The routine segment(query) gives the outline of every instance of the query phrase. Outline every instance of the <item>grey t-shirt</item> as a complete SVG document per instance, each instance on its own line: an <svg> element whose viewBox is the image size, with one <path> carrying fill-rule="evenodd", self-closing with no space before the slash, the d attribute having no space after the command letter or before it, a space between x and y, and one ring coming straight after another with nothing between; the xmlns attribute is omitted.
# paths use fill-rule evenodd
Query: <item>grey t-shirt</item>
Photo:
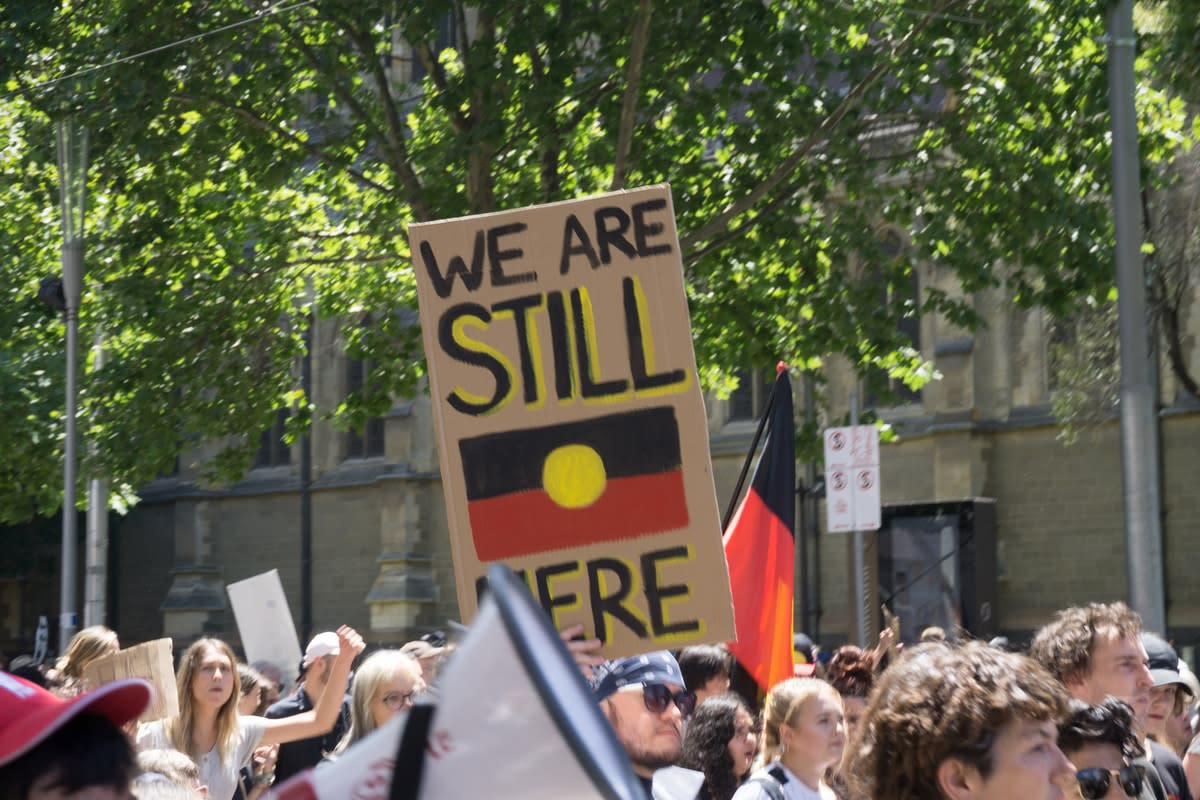
<svg viewBox="0 0 1200 800"><path fill-rule="evenodd" d="M216 747L197 758L200 780L203 785L207 785L209 800L232 800L237 789L239 772L242 767L250 764L255 749L261 740L265 729L265 719L255 716L238 716L238 735L233 748L224 761L219 759ZM169 742L162 719L139 726L137 741L138 751L156 749L176 749Z"/></svg>

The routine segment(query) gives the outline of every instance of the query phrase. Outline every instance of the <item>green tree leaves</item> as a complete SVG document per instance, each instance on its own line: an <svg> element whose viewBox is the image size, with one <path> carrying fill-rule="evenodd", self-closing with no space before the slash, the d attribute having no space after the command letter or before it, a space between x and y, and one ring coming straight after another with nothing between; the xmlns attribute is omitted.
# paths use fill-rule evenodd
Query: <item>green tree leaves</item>
<svg viewBox="0 0 1200 800"><path fill-rule="evenodd" d="M257 436L283 404L353 425L415 388L423 370L405 233L407 223L576 197L623 185L670 182L681 232L698 357L708 385L721 386L739 367L817 363L833 354L918 384L932 374L900 329L902 321L937 312L964 326L975 321L969 301L940 284L911 295L913 265L932 264L967 292L1004 284L1021 304L1063 309L1110 285L1106 82L1102 7L1082 0L938 0L919 10L906 0L661 3L340 0L261 6L238 1L96 0L38 12L6 10L0 18L0 61L6 75L0 262L7 302L0 314L0 400L7 417L2 441L25 457L0 483L0 520L52 508L60 453L61 326L30 300L41 276L57 273L57 215L48 121L67 107L86 117L93 143L83 340L103 330L110 358L83 380L85 432L101 453L94 467L133 487L168 469L183 444L211 443L213 479L235 478L247 465ZM341 321L354 354L377 364L365 394L328 409L296 396L299 357L310 314ZM1151 92L1142 107L1146 153L1164 159L1179 145L1181 110Z"/></svg>

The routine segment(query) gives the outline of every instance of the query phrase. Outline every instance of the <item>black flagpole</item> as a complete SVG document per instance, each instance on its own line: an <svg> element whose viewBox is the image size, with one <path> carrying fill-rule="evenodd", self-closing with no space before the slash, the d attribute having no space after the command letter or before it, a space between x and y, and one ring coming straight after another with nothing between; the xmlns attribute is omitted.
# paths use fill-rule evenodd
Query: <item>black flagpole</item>
<svg viewBox="0 0 1200 800"><path fill-rule="evenodd" d="M742 467L733 495L725 513L722 525L722 534L727 531L737 507L737 503L742 491L748 473L754 458L766 424L772 413L780 373L786 370L786 366L781 369L777 368L777 374L768 397L767 403L759 422Z"/></svg>

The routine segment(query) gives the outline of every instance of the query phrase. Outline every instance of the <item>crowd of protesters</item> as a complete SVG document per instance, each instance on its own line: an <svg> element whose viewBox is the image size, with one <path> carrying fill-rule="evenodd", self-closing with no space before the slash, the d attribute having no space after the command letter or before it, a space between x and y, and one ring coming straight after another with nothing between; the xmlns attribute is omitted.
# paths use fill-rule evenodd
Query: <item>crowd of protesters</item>
<svg viewBox="0 0 1200 800"><path fill-rule="evenodd" d="M933 629L905 649L886 634L873 652L847 645L820 659L810 639L797 635L795 674L752 700L730 690L736 664L722 646L705 645L603 662L593 640L580 642L572 629L562 636L648 797L664 800L964 800L997 798L1190 800L1200 788L1200 743L1194 727L1200 684L1167 640L1141 629L1140 618L1121 602L1066 608L1035 633L1027 653L1013 652L1004 640L984 642ZM416 702L431 702L439 665L453 652L440 635L368 655L351 678L351 667L365 645L350 627L319 634L307 645L293 688L285 691L269 665L239 663L231 647L218 639L200 638L182 653L177 673L178 713L167 718L138 724L153 695L147 682L127 679L88 687L86 666L120 648L116 633L100 627L81 630L53 666L17 660L0 677L0 798L118 800L210 797L219 800L264 797L273 783L307 769L322 769Z"/></svg>
<svg viewBox="0 0 1200 800"><path fill-rule="evenodd" d="M1006 640L976 641L938 629L926 629L918 642L904 650L888 635L873 652L843 645L828 659L818 658L811 640L798 634L796 676L775 684L755 709L727 689L735 662L719 648L699 647L644 655L603 665L593 678L594 694L650 797L667 800L985 800L993 798L1191 800L1200 772L1200 743L1194 727L1200 684L1167 641L1142 629L1139 617L1121 602L1068 608L1035 633L1028 653L1013 652ZM680 769L695 775L691 784L680 781Z"/></svg>

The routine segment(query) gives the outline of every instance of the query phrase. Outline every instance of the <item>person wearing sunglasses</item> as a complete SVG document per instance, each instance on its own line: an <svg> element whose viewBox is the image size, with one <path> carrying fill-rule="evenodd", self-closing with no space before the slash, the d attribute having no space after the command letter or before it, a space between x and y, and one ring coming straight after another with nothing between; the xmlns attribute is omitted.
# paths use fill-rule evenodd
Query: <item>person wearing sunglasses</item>
<svg viewBox="0 0 1200 800"><path fill-rule="evenodd" d="M1079 795L1085 800L1109 800L1115 798L1134 798L1140 796L1146 787L1146 767L1132 762L1142 756L1143 750L1134 729L1134 714L1129 705L1115 698L1109 698L1096 706L1076 701L1072 701L1072 712L1059 726L1058 745L1075 766Z"/></svg>
<svg viewBox="0 0 1200 800"><path fill-rule="evenodd" d="M1036 632L1030 647L1030 655L1060 680L1073 698L1097 706L1110 697L1120 699L1133 710L1133 730L1140 739L1146 736L1154 680L1147 651L1142 641L1142 625L1140 616L1121 601L1108 604L1095 603L1059 610L1049 623ZM1142 800L1171 800L1159 772L1144 755L1135 762L1146 768L1141 795Z"/></svg>
<svg viewBox="0 0 1200 800"><path fill-rule="evenodd" d="M704 778L703 773L676 767L682 751L684 721L695 708L695 695L686 690L681 670L674 656L669 651L659 651L606 662L594 668L590 683L594 697L630 759L633 770L643 784L648 796L658 800L691 800L696 797Z"/></svg>

